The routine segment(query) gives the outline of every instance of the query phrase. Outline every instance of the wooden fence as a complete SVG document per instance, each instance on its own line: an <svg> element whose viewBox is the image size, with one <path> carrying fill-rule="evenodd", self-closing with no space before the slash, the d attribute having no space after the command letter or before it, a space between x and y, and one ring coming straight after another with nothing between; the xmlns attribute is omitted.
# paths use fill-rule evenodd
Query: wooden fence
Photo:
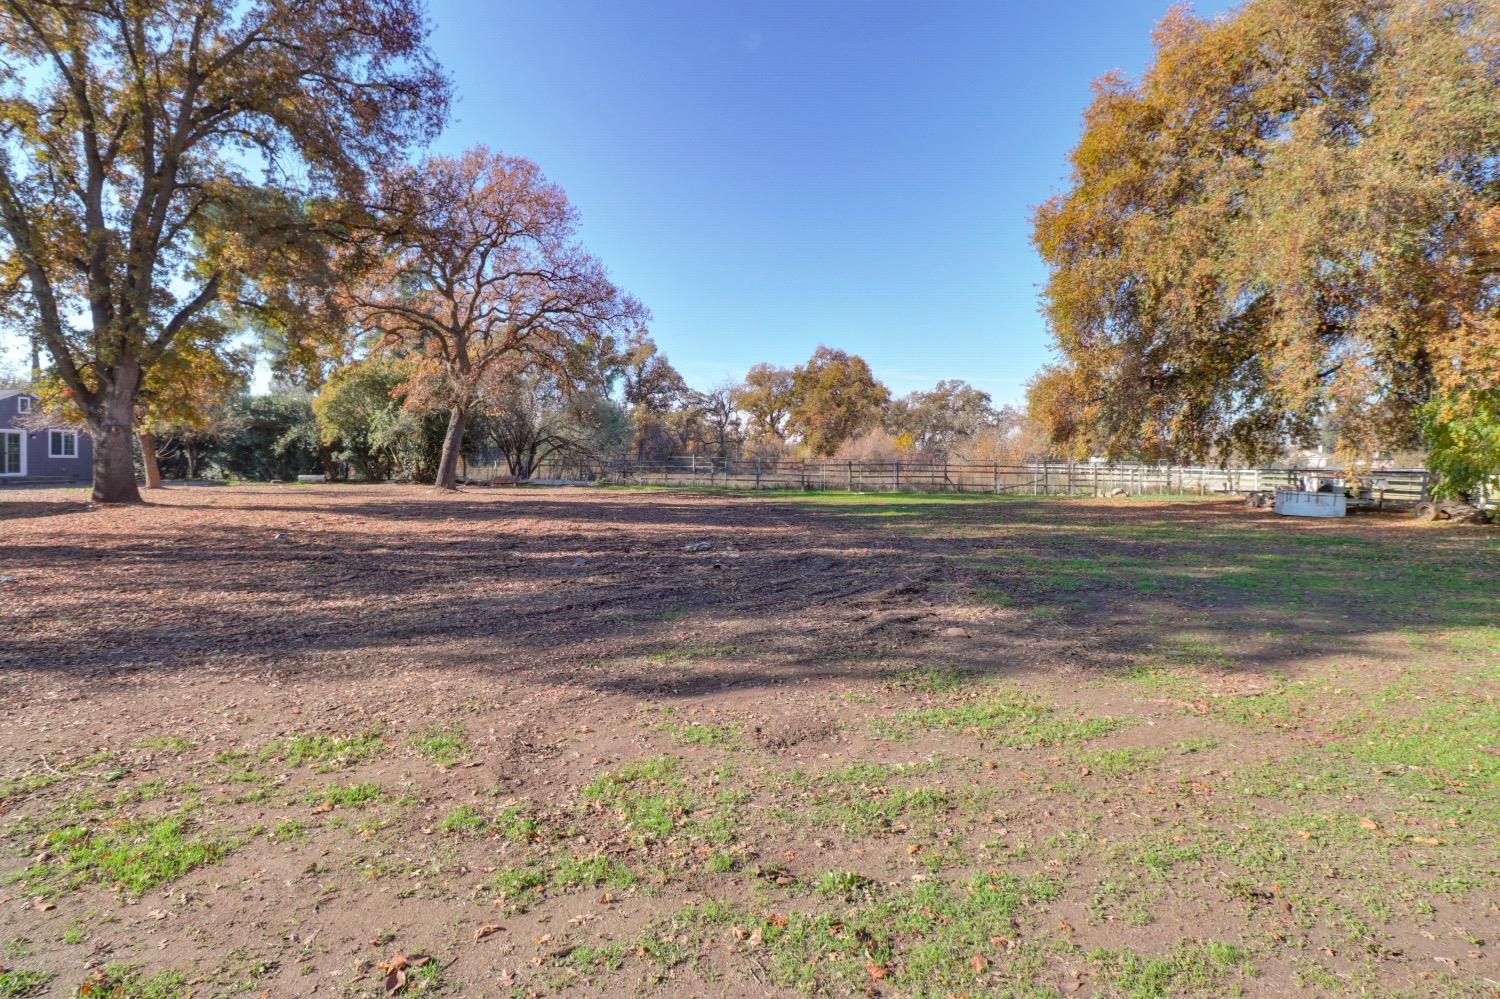
<svg viewBox="0 0 1500 999"><path fill-rule="evenodd" d="M858 492L922 492L1007 494L1045 496L1099 496L1122 490L1127 494L1235 494L1302 485L1312 488L1325 481L1343 486L1343 472L1335 469L1264 468L1049 461L1015 464L868 460L824 461L733 459L686 456L659 461L563 459L543 462L534 479L637 485L750 489L839 490ZM1421 499L1428 477L1423 469L1385 469L1362 473L1358 485L1393 504L1406 505ZM489 476L477 468L470 473L476 479Z"/></svg>

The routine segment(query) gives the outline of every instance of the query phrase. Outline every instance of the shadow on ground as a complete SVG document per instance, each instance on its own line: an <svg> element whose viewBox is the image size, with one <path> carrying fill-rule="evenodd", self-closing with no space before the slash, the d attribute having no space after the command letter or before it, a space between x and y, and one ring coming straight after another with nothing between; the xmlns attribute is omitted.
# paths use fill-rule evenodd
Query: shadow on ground
<svg viewBox="0 0 1500 999"><path fill-rule="evenodd" d="M882 673L891 659L936 659L944 666L994 675L1062 663L1105 670L1128 668L1153 655L1201 666L1295 672L1299 659L1333 648L1354 653L1383 636L1493 625L1500 546L1491 532L1419 525L1389 517L1333 522L1288 521L1244 511L1233 502L1108 502L950 497L812 497L802 500L585 490L433 493L348 488L177 490L148 507L94 510L29 501L12 525L2 570L11 577L0 666L88 676L214 667L292 672L390 661L527 673L538 682L565 680L606 690L687 696L710 689Z"/></svg>

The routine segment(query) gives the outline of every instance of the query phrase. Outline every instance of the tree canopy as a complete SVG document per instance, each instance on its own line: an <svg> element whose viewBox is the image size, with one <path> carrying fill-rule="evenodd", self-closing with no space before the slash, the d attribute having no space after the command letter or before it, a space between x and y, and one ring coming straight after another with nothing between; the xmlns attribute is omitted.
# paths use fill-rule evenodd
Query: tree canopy
<svg viewBox="0 0 1500 999"><path fill-rule="evenodd" d="M1137 84L1112 75L1098 82L1072 162L1071 188L1037 210L1033 240L1051 271L1043 303L1065 365L1039 381L1055 441L1076 452L1149 457L1263 457L1328 425L1351 458L1406 444L1417 432L1416 412L1437 390L1463 397L1500 383L1500 9L1486 0L1252 0L1234 13L1208 21L1174 9L1156 31L1154 63Z"/></svg>
<svg viewBox="0 0 1500 999"><path fill-rule="evenodd" d="M4 0L0 28L0 303L19 326L39 337L94 437L96 499L137 501L131 435L137 393L150 370L175 350L184 331L207 312L233 304L253 277L278 270L276 259L300 252L317 220L309 199L337 199L361 188L366 169L435 134L446 116L448 84L425 50L426 23L418 0L160 0L150 3L92 3L79 0Z"/></svg>
<svg viewBox="0 0 1500 999"><path fill-rule="evenodd" d="M890 397L888 389L875 378L867 362L857 355L820 345L808 361L794 370L792 377L793 402L786 421L789 429L800 437L804 448L813 456L831 456L844 444L875 425Z"/></svg>
<svg viewBox="0 0 1500 999"><path fill-rule="evenodd" d="M449 429L436 481L440 488L452 488L465 423L487 381L504 382L542 370L561 385L595 374L618 354L618 341L646 319L644 307L612 285L601 264L575 242L577 216L561 188L548 182L533 162L477 148L456 157L432 156L418 164L388 172L381 184L385 253L350 292L350 313L378 335L381 349L400 349L414 360L413 378L407 386L409 405L449 411Z"/></svg>

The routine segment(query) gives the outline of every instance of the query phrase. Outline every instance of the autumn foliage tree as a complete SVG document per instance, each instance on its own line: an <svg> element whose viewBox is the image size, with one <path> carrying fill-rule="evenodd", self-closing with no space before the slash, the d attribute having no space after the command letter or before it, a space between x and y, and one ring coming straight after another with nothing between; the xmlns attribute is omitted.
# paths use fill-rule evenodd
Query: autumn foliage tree
<svg viewBox="0 0 1500 999"><path fill-rule="evenodd" d="M1066 450L1147 457L1265 456L1330 425L1351 457L1406 443L1415 435L1417 410L1436 392L1461 400L1500 382L1500 7L1488 0L1252 0L1226 17L1206 21L1174 9L1155 32L1156 61L1137 84L1112 75L1098 82L1072 162L1071 188L1036 212L1034 242L1050 269L1044 306L1065 363L1034 386L1032 405Z"/></svg>
<svg viewBox="0 0 1500 999"><path fill-rule="evenodd" d="M891 402L887 407L883 419L886 429L907 447L919 454L934 457L946 457L956 453L995 423L996 415L990 395L958 378L939 381L932 390L912 392Z"/></svg>
<svg viewBox="0 0 1500 999"><path fill-rule="evenodd" d="M631 420L631 449L636 460L669 456L677 447L667 422L673 409L688 397L690 391L685 380L645 332L638 330L631 333L619 356L619 368L622 395Z"/></svg>
<svg viewBox="0 0 1500 999"><path fill-rule="evenodd" d="M179 335L173 350L165 354L146 372L136 405L136 427L147 489L162 487L160 460L177 442L212 430L220 423L226 401L248 383L253 362L247 351L224 347L224 332L211 322L194 322ZM196 462L189 461L189 472L195 471Z"/></svg>
<svg viewBox="0 0 1500 999"><path fill-rule="evenodd" d="M735 408L745 415L746 435L751 443L779 447L785 445L788 435L788 422L795 399L794 374L792 370L765 363L760 363L751 367L742 383L732 390L731 401Z"/></svg>
<svg viewBox="0 0 1500 999"><path fill-rule="evenodd" d="M883 408L890 398L888 389L875 378L867 362L857 355L820 345L808 361L794 370L792 378L792 406L787 417L787 428L799 437L805 451L816 456L831 456L844 444L877 424Z"/></svg>
<svg viewBox="0 0 1500 999"><path fill-rule="evenodd" d="M258 209L265 192L295 198L345 195L361 188L365 169L434 134L446 116L448 86L425 49L426 24L418 0L157 0L147 3L70 0L2 0L0 24L0 304L21 328L40 339L94 438L94 498L103 501L139 501L133 467L132 431L138 395L153 369L173 354L192 322L236 297L246 279L305 237L307 227L292 213L268 226Z"/></svg>
<svg viewBox="0 0 1500 999"><path fill-rule="evenodd" d="M350 313L378 335L380 349L400 351L415 362L414 375L408 386L409 405L446 410L449 422L435 484L441 489L454 489L464 428L485 383L543 372L566 386L581 372L598 371L601 358L615 354L619 337L646 320L645 310L611 283L599 262L574 242L577 216L561 188L547 181L533 162L479 148L456 157L434 156L414 166L391 170L380 183L384 256L349 293Z"/></svg>

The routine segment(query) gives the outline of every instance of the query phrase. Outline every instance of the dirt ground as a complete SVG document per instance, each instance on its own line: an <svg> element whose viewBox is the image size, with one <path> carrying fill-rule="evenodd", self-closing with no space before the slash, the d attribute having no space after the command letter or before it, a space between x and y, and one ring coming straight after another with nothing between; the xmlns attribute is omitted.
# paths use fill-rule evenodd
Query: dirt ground
<svg viewBox="0 0 1500 999"><path fill-rule="evenodd" d="M139 508L92 508L78 491L0 491L0 995L607 995L1500 995L1500 532L1379 517L1290 522L1222 501L737 496L593 489L432 491L401 486L168 488Z"/></svg>

